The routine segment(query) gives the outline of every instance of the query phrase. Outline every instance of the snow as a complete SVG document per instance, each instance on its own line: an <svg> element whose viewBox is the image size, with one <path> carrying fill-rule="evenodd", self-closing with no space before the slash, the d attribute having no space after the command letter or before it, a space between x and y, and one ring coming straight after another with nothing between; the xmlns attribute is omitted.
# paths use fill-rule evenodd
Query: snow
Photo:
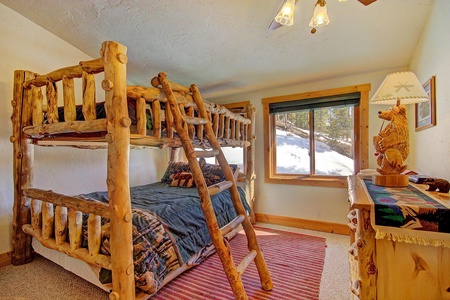
<svg viewBox="0 0 450 300"><path fill-rule="evenodd" d="M310 174L309 140L285 131L277 129L276 132L276 141L277 147L276 151L277 169L277 173L288 174ZM344 176L353 174L354 163L353 159L349 158L334 151L326 144L316 140L316 163L315 161L317 175L333 175Z"/></svg>
<svg viewBox="0 0 450 300"><path fill-rule="evenodd" d="M276 141L277 147L276 152L277 168L276 172L280 174L310 174L309 140L301 137L292 133L277 129L276 132ZM354 174L354 163L353 159L349 158L334 151L325 143L316 140L316 175L346 176ZM242 172L243 164L243 149L239 148L223 147L222 150L229 164L238 164ZM213 164L215 163L215 158L207 158L206 161Z"/></svg>

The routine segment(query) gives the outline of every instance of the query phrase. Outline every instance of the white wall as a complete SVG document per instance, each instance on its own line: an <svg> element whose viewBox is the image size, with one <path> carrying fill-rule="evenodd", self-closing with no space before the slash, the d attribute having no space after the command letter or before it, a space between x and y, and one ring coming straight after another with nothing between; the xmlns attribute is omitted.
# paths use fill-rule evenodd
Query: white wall
<svg viewBox="0 0 450 300"><path fill-rule="evenodd" d="M329 89L361 84L370 83L372 87L369 98L373 95L387 74L398 70L387 70L385 71L354 75L345 77L275 88L262 90L248 93L214 99L208 99L220 103L225 103L249 100L257 108L256 129L256 173L257 177L255 187L256 204L254 209L257 213L320 221L345 224L349 221L345 218L348 212L347 190L342 188L311 187L307 186L264 183L263 114L262 98ZM369 105L369 162L370 168L376 168L376 163L371 146L372 136L376 135L382 122L377 118L377 111L387 109L387 106L375 105Z"/></svg>
<svg viewBox="0 0 450 300"><path fill-rule="evenodd" d="M88 60L92 58L0 3L0 52L3 56L0 60L0 88L1 102L0 118L1 122L0 131L0 180L1 184L0 195L0 246L0 254L12 250L12 221L13 199L12 148L9 138L12 134L12 128L10 120L12 112L11 102L13 95L13 71L19 69L29 70L43 74L58 68L75 65L82 60ZM35 151L35 180L36 186L71 195L100 190L106 190L106 150L83 150L72 148L47 148L37 147ZM153 150L131 150L130 178L132 186L157 181L164 171L167 158L167 151ZM101 45L98 45L100 51Z"/></svg>
<svg viewBox="0 0 450 300"><path fill-rule="evenodd" d="M437 126L413 134L415 143L411 145L415 150L414 160L415 166L424 173L433 177L443 178L450 181L450 69L450 37L448 30L450 27L450 1L446 0L435 0L428 20L424 31L417 47L411 63L411 68L423 83L434 74L436 77L436 108Z"/></svg>

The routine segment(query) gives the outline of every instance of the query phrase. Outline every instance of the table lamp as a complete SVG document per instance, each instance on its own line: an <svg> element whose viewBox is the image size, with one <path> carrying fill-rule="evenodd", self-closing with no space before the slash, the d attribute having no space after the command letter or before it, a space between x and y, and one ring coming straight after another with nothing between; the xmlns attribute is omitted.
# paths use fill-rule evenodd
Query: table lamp
<svg viewBox="0 0 450 300"><path fill-rule="evenodd" d="M387 76L370 101L371 104L381 104L392 105L391 110L381 111L378 112L378 117L384 121L378 134L373 137L373 145L375 149L374 155L377 157L378 173L372 176L372 183L380 186L399 187L408 186L409 176L402 174L406 169L405 161L409 153L409 134L408 123L406 115L406 104L410 104L429 101L429 97L414 73L409 71L392 73ZM383 126L386 121L389 123L384 127Z"/></svg>

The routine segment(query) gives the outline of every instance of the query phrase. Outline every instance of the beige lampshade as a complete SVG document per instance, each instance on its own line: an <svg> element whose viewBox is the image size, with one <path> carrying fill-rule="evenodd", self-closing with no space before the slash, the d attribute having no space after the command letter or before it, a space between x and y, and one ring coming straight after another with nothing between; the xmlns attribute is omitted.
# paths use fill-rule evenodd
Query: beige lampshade
<svg viewBox="0 0 450 300"><path fill-rule="evenodd" d="M281 9L278 13L275 18L275 21L285 26L289 26L293 25L294 21L295 1L296 0L286 0Z"/></svg>
<svg viewBox="0 0 450 300"><path fill-rule="evenodd" d="M330 20L327 13L327 9L325 1L324 0L321 4L320 2L322 1L318 1L315 6L313 13L313 16L310 21L309 26L315 28L315 27L319 27L327 25L330 23Z"/></svg>
<svg viewBox="0 0 450 300"><path fill-rule="evenodd" d="M413 72L408 71L406 72L398 72L390 74L387 76L370 101L371 104L377 104L396 105L398 99L401 104L409 104L428 101L429 97L416 76Z"/></svg>

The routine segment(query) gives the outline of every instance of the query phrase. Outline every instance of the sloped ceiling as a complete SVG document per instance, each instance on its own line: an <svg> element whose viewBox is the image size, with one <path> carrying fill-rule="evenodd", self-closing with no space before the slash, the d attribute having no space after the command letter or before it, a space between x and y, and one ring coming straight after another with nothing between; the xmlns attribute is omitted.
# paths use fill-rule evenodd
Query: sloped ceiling
<svg viewBox="0 0 450 300"><path fill-rule="evenodd" d="M268 27L283 0L180 0L176 1L112 0L37 0L0 0L0 2L93 57L98 57L101 43L106 40L115 40L128 46L128 79L135 84L148 85L151 78L161 71L167 72L170 80L184 85L197 84L205 97L210 98L283 85L308 82L316 80L394 68L407 67L420 36L433 0L379 0L366 7L356 0L341 1L327 0L328 13L331 21L329 25L318 29L314 35L310 33L309 21L312 14L314 0L299 0L296 6L295 25L268 31Z"/></svg>

